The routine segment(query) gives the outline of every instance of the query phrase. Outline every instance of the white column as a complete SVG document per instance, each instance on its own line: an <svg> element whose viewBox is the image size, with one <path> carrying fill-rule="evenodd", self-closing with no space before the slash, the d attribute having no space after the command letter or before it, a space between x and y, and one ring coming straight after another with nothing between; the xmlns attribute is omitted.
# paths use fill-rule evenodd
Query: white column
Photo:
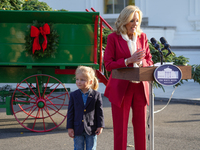
<svg viewBox="0 0 200 150"><path fill-rule="evenodd" d="M147 12L148 6L147 8L148 4L148 0L135 0L135 5L139 7L143 14L143 17L146 17L147 16Z"/></svg>
<svg viewBox="0 0 200 150"><path fill-rule="evenodd" d="M198 0L189 0L189 13L188 20L193 27L195 31L200 31L200 13L199 9L200 5L200 1Z"/></svg>

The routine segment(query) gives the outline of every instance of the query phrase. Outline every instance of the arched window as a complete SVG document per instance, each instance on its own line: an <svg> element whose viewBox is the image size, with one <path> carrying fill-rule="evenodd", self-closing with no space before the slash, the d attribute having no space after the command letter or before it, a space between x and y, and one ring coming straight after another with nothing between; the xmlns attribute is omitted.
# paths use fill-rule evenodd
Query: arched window
<svg viewBox="0 0 200 150"><path fill-rule="evenodd" d="M129 5L135 5L135 0L104 0L104 14L119 14L123 8Z"/></svg>

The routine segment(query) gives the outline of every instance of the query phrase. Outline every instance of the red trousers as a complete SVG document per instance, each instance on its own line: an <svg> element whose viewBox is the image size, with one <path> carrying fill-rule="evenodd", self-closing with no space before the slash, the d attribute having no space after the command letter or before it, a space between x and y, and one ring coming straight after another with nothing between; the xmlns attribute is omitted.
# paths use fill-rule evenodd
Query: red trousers
<svg viewBox="0 0 200 150"><path fill-rule="evenodd" d="M126 150L127 144L127 135L128 121L129 117L130 107L132 107L132 120L134 136L134 143L135 150L146 150L146 125L145 127L146 119L146 100L144 92L144 88L142 83L132 83L130 82L122 104L121 107L117 107L116 105L112 104L112 114L113 120L114 140L114 150Z"/></svg>

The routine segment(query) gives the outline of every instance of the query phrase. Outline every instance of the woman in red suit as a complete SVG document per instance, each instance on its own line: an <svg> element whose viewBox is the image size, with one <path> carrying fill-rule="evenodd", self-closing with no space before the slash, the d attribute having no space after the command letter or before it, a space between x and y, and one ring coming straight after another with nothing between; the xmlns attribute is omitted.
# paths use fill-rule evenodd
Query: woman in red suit
<svg viewBox="0 0 200 150"><path fill-rule="evenodd" d="M112 78L112 74L111 73L104 95L108 97L112 107L113 126L114 134L114 150L126 150L127 144L127 131L130 108L132 108L132 121L134 133L135 150L146 150L146 132L145 128L146 116L146 105L149 104L149 83L146 81L138 82L140 81L132 81L117 79ZM152 58L148 44L148 41L145 33L142 32L140 28L142 17L142 13L138 7L130 5L124 8L121 12L115 24L116 28L116 31L109 35L107 39L107 44L106 49L104 55L104 61L106 70L111 71L114 69L125 67L142 67L151 66L153 63L151 58Z"/></svg>

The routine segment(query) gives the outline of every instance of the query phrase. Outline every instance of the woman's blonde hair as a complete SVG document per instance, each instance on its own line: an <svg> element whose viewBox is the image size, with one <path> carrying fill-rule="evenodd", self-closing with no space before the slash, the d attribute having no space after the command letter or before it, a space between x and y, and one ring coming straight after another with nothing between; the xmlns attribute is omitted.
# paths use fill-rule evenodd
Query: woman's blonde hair
<svg viewBox="0 0 200 150"><path fill-rule="evenodd" d="M82 66L78 66L78 68L76 70L75 75L79 74L80 73L84 75L88 80L92 80L93 81L91 87L92 89L97 90L99 86L98 79L96 78L94 69L90 67Z"/></svg>
<svg viewBox="0 0 200 150"><path fill-rule="evenodd" d="M142 32L142 29L141 31L140 27L142 20L142 13L140 9L136 6L132 5L128 5L130 6L125 7L121 12L115 23L116 29L116 33L119 34L120 34L120 32L124 34L127 34L127 30L125 26L127 24L131 21L135 12L137 12L139 15L139 23L136 30L136 32L139 36Z"/></svg>

